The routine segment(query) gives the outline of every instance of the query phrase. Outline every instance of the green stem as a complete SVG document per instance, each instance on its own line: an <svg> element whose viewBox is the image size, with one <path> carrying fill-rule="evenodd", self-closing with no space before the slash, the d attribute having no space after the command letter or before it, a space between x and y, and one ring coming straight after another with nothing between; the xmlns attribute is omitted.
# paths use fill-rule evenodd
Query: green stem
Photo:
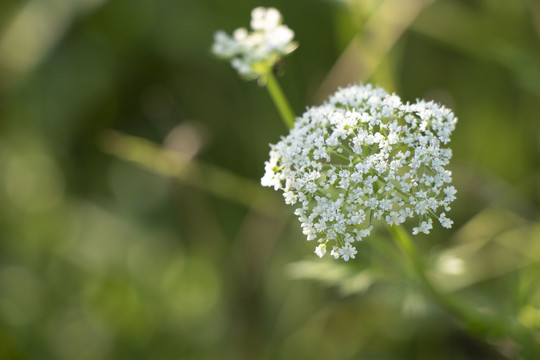
<svg viewBox="0 0 540 360"><path fill-rule="evenodd" d="M407 232L400 226L389 226L389 229L395 240L399 248L404 252L411 262L414 268L416 275L424 287L430 297L449 313L460 320L468 329L473 335L485 337L497 337L495 338L509 337L521 345L523 354L539 350L533 345L534 341L531 337L529 332L516 322L506 321L503 319L481 313L466 304L450 294L441 292L431 281L426 274L424 262L416 249Z"/></svg>
<svg viewBox="0 0 540 360"><path fill-rule="evenodd" d="M270 95L282 118L286 126L290 129L294 126L295 116L288 102L275 77L271 71L265 75L266 87Z"/></svg>
<svg viewBox="0 0 540 360"><path fill-rule="evenodd" d="M349 158L345 156L344 155L337 152L338 151L330 150L331 155L333 155L343 160L348 162L349 160Z"/></svg>

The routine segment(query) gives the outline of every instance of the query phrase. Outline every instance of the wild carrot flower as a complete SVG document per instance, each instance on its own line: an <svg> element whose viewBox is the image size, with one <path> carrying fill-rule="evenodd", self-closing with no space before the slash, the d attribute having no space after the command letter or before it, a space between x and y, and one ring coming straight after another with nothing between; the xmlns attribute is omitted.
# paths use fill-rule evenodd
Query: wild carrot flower
<svg viewBox="0 0 540 360"><path fill-rule="evenodd" d="M307 240L315 240L319 243L315 250L317 256L324 257L328 246L332 256L347 261L358 253L352 244L370 235L375 218L390 225L398 225L414 218L417 225L412 230L413 234L429 233L435 218L445 227L450 228L453 222L446 216L456 191L451 184L451 172L446 169L452 154L451 150L444 147L449 141L457 120L449 109L431 102L402 103L399 97L369 85L357 85L338 90L325 104L309 109L296 121L293 129L275 145L271 145L270 160L265 163L265 174L261 181L262 185L282 190L286 203L297 206L295 211Z"/></svg>
<svg viewBox="0 0 540 360"><path fill-rule="evenodd" d="M244 28L236 29L231 36L227 35L224 31L219 31L215 33L212 49L213 53L218 56L231 61L231 65L237 70L240 75L247 79L256 79L268 73L276 63L284 56L292 52L297 48L297 44L293 41L294 33L290 28L282 24L282 17L279 11L273 8L256 7L251 14L251 32Z"/></svg>

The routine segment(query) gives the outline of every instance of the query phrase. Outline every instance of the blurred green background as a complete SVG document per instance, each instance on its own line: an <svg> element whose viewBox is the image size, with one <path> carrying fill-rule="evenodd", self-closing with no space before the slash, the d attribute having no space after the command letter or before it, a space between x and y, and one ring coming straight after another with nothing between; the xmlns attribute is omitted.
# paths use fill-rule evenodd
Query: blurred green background
<svg viewBox="0 0 540 360"><path fill-rule="evenodd" d="M308 0L258 2L245 0L3 0L0 4L0 359L192 359L502 359L512 354L516 344L495 341L495 348L463 331L461 325L427 300L383 228L359 247L359 258L348 263L317 259L311 243L306 243L291 209L282 204L280 195L258 185L269 149L286 131L264 88L241 80L230 66L210 55L213 32L247 26L251 9L259 5L278 7L301 46L287 60L280 82L298 115L308 106L319 104L338 87L363 80L375 83L407 100L433 99L453 109L459 120L451 145L454 152L452 169L459 197L451 212L455 228L415 238L430 264L431 275L442 288L462 296L483 311L518 320L533 333L540 331L540 2L530 0Z"/></svg>

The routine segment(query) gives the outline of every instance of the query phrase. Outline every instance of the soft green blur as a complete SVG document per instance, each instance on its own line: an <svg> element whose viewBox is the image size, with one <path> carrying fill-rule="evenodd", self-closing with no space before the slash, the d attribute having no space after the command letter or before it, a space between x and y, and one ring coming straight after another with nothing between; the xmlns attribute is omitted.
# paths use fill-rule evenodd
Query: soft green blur
<svg viewBox="0 0 540 360"><path fill-rule="evenodd" d="M113 359L191 360L284 359L441 360L511 358L516 344L500 341L490 345L463 330L460 324L427 299L383 227L360 246L358 258L347 263L318 259L279 194L258 185L269 149L287 131L264 88L241 80L230 66L209 54L214 32L248 25L251 8L261 5L279 8L301 47L288 57L279 81L298 116L307 106L319 104L339 86L370 80L412 102L417 98L433 99L453 109L459 120L451 145L455 156L451 164L459 196L450 215L456 223L450 231L437 227L431 235L414 237L439 287L459 295L484 312L518 320L534 334L540 335L540 3L536 0L286 0L259 2L244 0L7 0L0 2L0 359L82 360Z"/></svg>

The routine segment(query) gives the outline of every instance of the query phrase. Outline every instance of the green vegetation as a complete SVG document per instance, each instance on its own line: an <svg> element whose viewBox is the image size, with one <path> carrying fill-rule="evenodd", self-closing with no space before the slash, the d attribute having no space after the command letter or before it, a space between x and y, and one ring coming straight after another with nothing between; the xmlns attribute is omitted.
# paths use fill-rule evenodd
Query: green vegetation
<svg viewBox="0 0 540 360"><path fill-rule="evenodd" d="M493 330L461 322L423 286L415 264L407 261L384 227L377 228L360 246L356 259L345 262L317 258L301 231L292 209L284 205L278 193L259 185L270 145L288 132L266 90L255 82L243 82L226 62L216 60L210 53L213 33L220 28L228 32L248 22L253 3L246 0L72 0L8 0L0 4L0 359L116 360L157 359L208 360L219 359L410 360L515 359L521 351L516 339L533 348L540 335L540 6L536 0L304 0L264 3L280 10L301 46L287 58L278 80L297 115L308 105L318 105L340 86L369 80L411 102L418 98L434 100L452 109L459 120L451 141L453 182L458 192L450 214L455 223L450 231L436 226L431 234L413 237L432 285L453 299L460 298L494 322ZM524 359L535 359L535 354L521 352Z"/></svg>

